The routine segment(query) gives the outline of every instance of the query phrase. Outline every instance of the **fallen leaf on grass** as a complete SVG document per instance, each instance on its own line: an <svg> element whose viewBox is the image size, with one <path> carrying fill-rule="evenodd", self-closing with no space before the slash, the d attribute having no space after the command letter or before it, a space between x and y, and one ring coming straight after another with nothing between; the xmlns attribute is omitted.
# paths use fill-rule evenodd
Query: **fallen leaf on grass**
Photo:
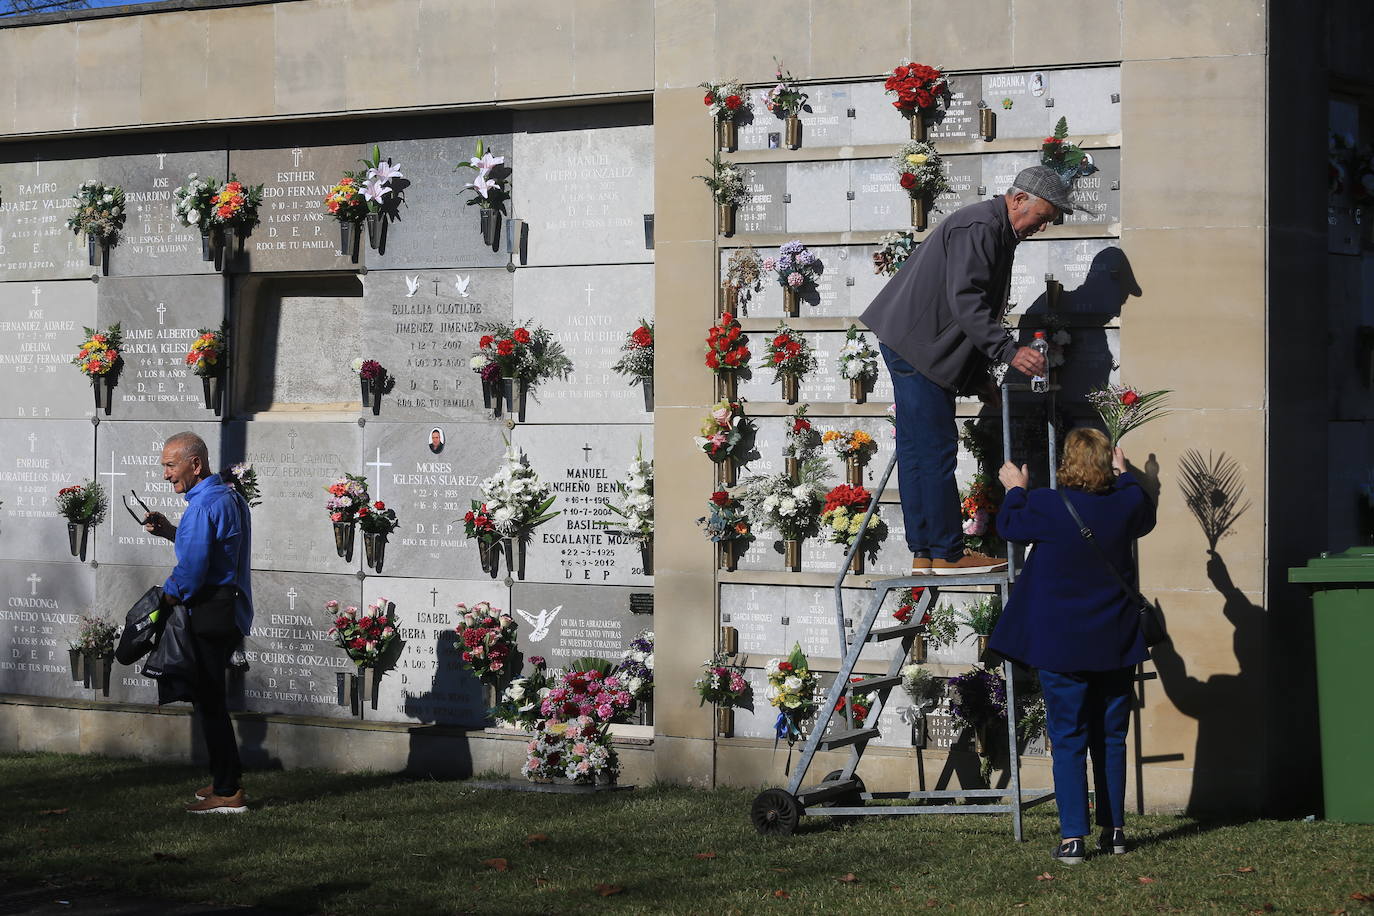
<svg viewBox="0 0 1374 916"><path fill-rule="evenodd" d="M935 908L939 906L938 900L932 898L925 900L924 906L927 908Z"/></svg>
<svg viewBox="0 0 1374 916"><path fill-rule="evenodd" d="M781 899L790 899L790 894L786 890L778 889L773 892L773 897Z"/></svg>
<svg viewBox="0 0 1374 916"><path fill-rule="evenodd" d="M785 873L790 872L791 868L781 867L774 867L769 869L770 871L780 873Z"/></svg>
<svg viewBox="0 0 1374 916"><path fill-rule="evenodd" d="M1355 892L1350 895L1350 899L1361 902L1374 902L1374 894L1362 892Z"/></svg>
<svg viewBox="0 0 1374 916"><path fill-rule="evenodd" d="M1236 868L1236 872L1241 873L1252 873L1256 870L1252 867L1248 866L1244 866Z"/></svg>
<svg viewBox="0 0 1374 916"><path fill-rule="evenodd" d="M37 813L41 816L48 815L63 815L69 813L70 808L58 808L56 809L52 809L42 810Z"/></svg>
<svg viewBox="0 0 1374 916"><path fill-rule="evenodd" d="M482 861L481 864L500 872L508 871L510 866L508 860L504 858L490 858Z"/></svg>
<svg viewBox="0 0 1374 916"><path fill-rule="evenodd" d="M174 854L155 851L152 854L152 858L156 861L164 862L183 863L187 861L185 857Z"/></svg>
<svg viewBox="0 0 1374 916"><path fill-rule="evenodd" d="M1048 872L1044 872L1034 877L1038 881L1051 881L1055 880L1055 876Z"/></svg>
<svg viewBox="0 0 1374 916"><path fill-rule="evenodd" d="M1150 884L1155 882L1154 878L1143 876L1138 876L1137 881L1142 884Z"/></svg>
<svg viewBox="0 0 1374 916"><path fill-rule="evenodd" d="M595 891L601 896L605 897L621 893L625 889L621 886L601 883L595 886Z"/></svg>
<svg viewBox="0 0 1374 916"><path fill-rule="evenodd" d="M859 883L858 877L852 873L846 873L846 874L837 878L838 882L849 884L855 884Z"/></svg>
<svg viewBox="0 0 1374 916"><path fill-rule="evenodd" d="M549 884L551 880L541 877L534 877L533 880L533 884L537 887L542 887Z"/></svg>
<svg viewBox="0 0 1374 916"><path fill-rule="evenodd" d="M535 833L527 836L524 842L524 845L529 846L548 841L549 839L548 835L543 833Z"/></svg>
<svg viewBox="0 0 1374 916"><path fill-rule="evenodd" d="M707 860L716 858L718 854L713 851L693 854L693 859L703 860Z"/></svg>

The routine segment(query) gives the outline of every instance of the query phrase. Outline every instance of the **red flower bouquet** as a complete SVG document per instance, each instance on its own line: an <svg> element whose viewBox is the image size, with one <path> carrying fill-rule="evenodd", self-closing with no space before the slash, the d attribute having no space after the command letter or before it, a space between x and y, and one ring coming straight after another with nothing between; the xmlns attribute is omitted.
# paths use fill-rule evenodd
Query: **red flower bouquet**
<svg viewBox="0 0 1374 916"><path fill-rule="evenodd" d="M461 614L461 621L455 628L461 648L461 657L477 678L487 685L497 685L506 674L507 663L516 646L516 621L484 600L470 607L460 603L455 606Z"/></svg>
<svg viewBox="0 0 1374 916"><path fill-rule="evenodd" d="M892 106L908 118L917 112L938 108L947 92L947 83L940 70L920 63L911 62L896 66L884 83L887 94L896 96Z"/></svg>
<svg viewBox="0 0 1374 916"><path fill-rule="evenodd" d="M751 354L748 345L748 337L743 334L741 325L733 315L727 312L723 314L717 323L710 328L706 341L705 365L716 374L722 374L741 371L748 367Z"/></svg>

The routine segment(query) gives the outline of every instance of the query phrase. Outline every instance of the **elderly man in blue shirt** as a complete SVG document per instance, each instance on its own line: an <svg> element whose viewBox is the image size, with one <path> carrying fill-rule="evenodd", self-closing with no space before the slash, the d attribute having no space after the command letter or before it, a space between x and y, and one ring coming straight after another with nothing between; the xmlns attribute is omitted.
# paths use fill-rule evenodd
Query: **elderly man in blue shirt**
<svg viewBox="0 0 1374 916"><path fill-rule="evenodd" d="M162 513L150 513L144 524L147 531L174 541L177 564L163 585L165 606L181 604L187 607L196 656L196 673L192 687L192 703L200 716L213 782L196 792L197 801L186 808L193 813L241 813L247 810L241 782L241 765L234 729L227 710L224 675L231 655L244 635L250 632L253 618L250 577L251 529L249 506L240 494L210 470L208 450L203 438L191 432L181 432L166 440L161 456L162 475L188 503L179 525L173 526Z"/></svg>

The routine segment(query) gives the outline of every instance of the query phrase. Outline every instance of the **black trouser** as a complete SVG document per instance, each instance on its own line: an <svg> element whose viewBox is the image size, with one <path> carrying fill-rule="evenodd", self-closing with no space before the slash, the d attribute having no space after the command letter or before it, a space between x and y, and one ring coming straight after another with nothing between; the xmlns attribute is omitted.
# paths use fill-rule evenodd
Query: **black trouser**
<svg viewBox="0 0 1374 916"><path fill-rule="evenodd" d="M209 606L198 618L196 607L191 608L191 629L196 651L196 675L192 688L194 709L199 713L213 781L213 794L224 797L231 796L239 790L242 770L235 732L228 712L225 687L225 673L230 656L241 638L239 631L230 624L226 625L222 615L210 612Z"/></svg>

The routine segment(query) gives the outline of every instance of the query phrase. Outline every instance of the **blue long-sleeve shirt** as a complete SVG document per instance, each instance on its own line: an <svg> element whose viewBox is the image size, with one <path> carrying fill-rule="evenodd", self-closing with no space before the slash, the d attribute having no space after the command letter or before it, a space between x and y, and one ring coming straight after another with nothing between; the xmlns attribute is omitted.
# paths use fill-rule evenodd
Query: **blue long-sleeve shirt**
<svg viewBox="0 0 1374 916"><path fill-rule="evenodd" d="M253 619L250 576L251 564L251 519L245 501L216 474L198 482L184 495L188 505L178 525L175 541L176 566L164 584L164 591L181 604L207 587L235 584L244 596L236 605L236 624L245 635L250 632Z"/></svg>

